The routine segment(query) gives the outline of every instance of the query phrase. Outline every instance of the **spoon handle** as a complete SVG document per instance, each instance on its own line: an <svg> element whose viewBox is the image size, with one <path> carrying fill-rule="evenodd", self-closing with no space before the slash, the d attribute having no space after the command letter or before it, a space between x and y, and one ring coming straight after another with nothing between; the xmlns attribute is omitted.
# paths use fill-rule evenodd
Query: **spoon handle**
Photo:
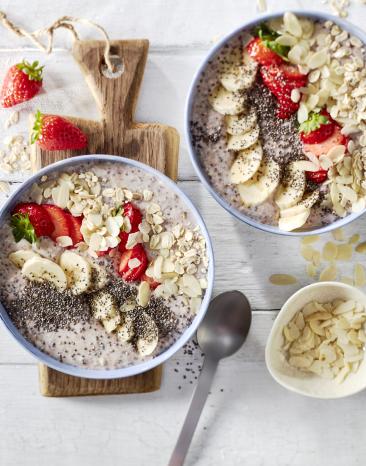
<svg viewBox="0 0 366 466"><path fill-rule="evenodd" d="M169 466L179 466L183 465L187 453L197 425L202 411L209 393L213 378L217 368L218 361L207 357L204 360L197 387L194 393L189 410L174 450L169 462Z"/></svg>

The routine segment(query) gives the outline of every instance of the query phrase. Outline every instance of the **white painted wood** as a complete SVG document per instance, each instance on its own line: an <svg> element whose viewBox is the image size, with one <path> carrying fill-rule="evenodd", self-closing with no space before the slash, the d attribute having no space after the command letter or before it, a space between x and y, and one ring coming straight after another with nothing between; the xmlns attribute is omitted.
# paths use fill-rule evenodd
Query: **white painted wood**
<svg viewBox="0 0 366 466"><path fill-rule="evenodd" d="M325 402L308 399L288 393L271 379L264 365L265 342L276 314L272 309L278 309L294 290L312 281L305 275L305 262L299 255L300 240L264 234L236 221L216 203L199 183L189 160L185 141L182 137L181 159L179 173L180 185L201 211L212 236L216 259L216 292L236 288L246 293L255 309L252 329L245 347L234 357L222 363L186 464L202 466L240 465L261 466L322 466L329 464L340 466L363 464L366 450L360 434L364 429L363 394L344 400ZM200 351L190 356L181 351L166 364L162 390L150 395L73 399L45 399L39 396L35 360L17 344L0 324L0 466L82 465L121 464L132 466L166 464L187 410L195 379L187 372L187 379L182 378L187 362L196 372L200 362ZM14 20L33 29L47 25L64 14L90 18L106 27L112 38L148 37L152 43L136 117L140 121L158 121L175 126L182 134L184 101L194 72L215 40L256 15L256 0L227 0L223 2L208 0L122 0L118 2L90 0L51 2L44 0L3 0L0 7ZM40 58L47 66L45 85L46 92L23 107L20 124L11 130L27 133L27 111L39 108L44 111L93 118L98 117L95 105L69 52L71 40L66 31L57 31L55 43L58 50L50 57L25 48L28 44L0 28L0 83L8 66L23 57L30 59ZM329 12L329 6L318 1L267 0L270 10L301 7ZM287 287L276 287L268 283L268 275L279 272L291 273L298 278L298 284ZM350 19L361 28L365 25L366 7L353 0ZM366 240L365 220L361 219L346 228L346 236L358 232ZM342 274L349 275L355 262L363 261L363 256L355 255L351 263L342 265ZM7 133L2 129L5 118L12 111L0 110L0 142ZM11 177L0 173L0 179L23 180L24 176L18 173ZM98 38L90 29L81 28L87 38ZM0 206L7 197L0 192ZM324 235L322 244L332 236Z"/></svg>

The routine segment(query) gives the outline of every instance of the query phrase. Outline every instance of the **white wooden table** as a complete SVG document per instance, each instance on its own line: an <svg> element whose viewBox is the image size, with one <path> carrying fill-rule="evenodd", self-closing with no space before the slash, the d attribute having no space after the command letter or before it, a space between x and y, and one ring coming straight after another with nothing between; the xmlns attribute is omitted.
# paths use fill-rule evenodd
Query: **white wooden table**
<svg viewBox="0 0 366 466"><path fill-rule="evenodd" d="M310 282L304 271L305 264L299 253L299 240L265 234L241 224L232 218L215 202L198 181L188 157L186 142L181 140L179 183L203 214L213 239L217 265L215 293L236 288L246 293L255 311L250 337L239 353L221 364L186 464L205 466L257 466L314 465L353 466L365 464L366 446L362 435L366 426L365 393L340 401L317 401L289 393L276 384L268 374L264 361L265 342L277 310L297 288ZM181 351L166 364L162 389L157 393L135 396L116 396L75 399L47 399L40 396L38 390L36 361L15 342L0 325L0 466L116 465L137 466L166 464L188 407L200 361L199 350L190 356ZM158 121L175 126L182 134L184 102L193 73L215 40L257 14L255 0L125 0L100 2L95 0L52 2L47 1L3 0L0 7L14 20L33 29L47 25L61 15L85 16L103 25L113 38L150 38L151 48L137 114L138 121ZM95 104L84 83L80 72L69 54L70 38L64 30L56 33L57 51L47 58L0 28L0 81L7 67L23 58L43 60L47 67L46 93L36 102L43 111L98 118ZM318 0L267 0L270 8L307 8L329 11L329 7ZM286 287L276 287L268 283L269 274L287 271L299 278L298 284ZM366 7L354 0L349 19L363 28L366 18ZM10 129L15 132L26 131L28 111L36 108L33 100L22 109L20 124ZM347 235L358 232L366 240L366 222L364 217L346 229ZM0 173L0 179L13 180L12 189L23 177L19 173L11 176ZM0 128L10 112L1 109ZM85 37L97 37L93 32L85 29ZM2 130L0 141L9 131Z"/></svg>

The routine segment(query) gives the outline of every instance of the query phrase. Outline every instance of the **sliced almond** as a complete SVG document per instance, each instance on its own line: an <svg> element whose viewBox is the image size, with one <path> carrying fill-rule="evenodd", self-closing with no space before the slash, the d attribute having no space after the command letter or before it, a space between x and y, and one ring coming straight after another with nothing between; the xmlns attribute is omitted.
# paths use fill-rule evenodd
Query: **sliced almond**
<svg viewBox="0 0 366 466"><path fill-rule="evenodd" d="M269 281L274 285L291 285L297 283L297 278L292 275L288 274L273 274L269 277Z"/></svg>

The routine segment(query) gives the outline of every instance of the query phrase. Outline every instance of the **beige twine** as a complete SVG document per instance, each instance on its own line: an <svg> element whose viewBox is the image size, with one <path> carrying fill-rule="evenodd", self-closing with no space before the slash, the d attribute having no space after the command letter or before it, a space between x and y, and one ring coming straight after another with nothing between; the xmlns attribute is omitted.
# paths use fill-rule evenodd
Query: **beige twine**
<svg viewBox="0 0 366 466"><path fill-rule="evenodd" d="M115 66L112 64L110 54L110 40L108 35L104 28L90 20L82 18L76 18L68 16L64 16L55 21L50 27L41 29L31 32L26 31L22 28L17 26L9 20L4 12L0 11L0 20L4 27L11 31L20 37L26 37L35 44L38 48L47 53L51 53L53 48L54 33L57 28L65 28L71 32L75 40L79 40L78 34L75 28L75 24L85 24L93 27L100 31L104 37L106 43L105 47L104 56L105 62L108 68L111 72L115 72ZM48 38L48 44L44 45L39 38L45 34Z"/></svg>

